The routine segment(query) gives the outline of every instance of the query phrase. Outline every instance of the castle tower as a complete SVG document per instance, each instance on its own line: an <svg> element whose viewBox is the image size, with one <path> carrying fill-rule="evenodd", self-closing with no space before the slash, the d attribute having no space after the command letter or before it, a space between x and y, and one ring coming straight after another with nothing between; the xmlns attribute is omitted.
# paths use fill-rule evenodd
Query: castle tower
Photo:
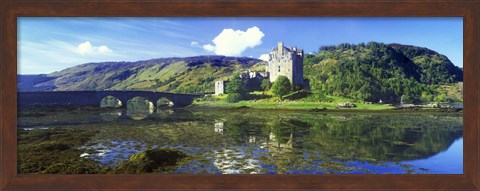
<svg viewBox="0 0 480 191"><path fill-rule="evenodd" d="M282 75L287 77L291 81L292 85L297 85L304 86L303 69L303 50L295 47L288 48L284 46L283 42L278 42L277 47L272 49L271 53L269 55L269 59L268 64L267 71L269 75L269 80L273 83L277 78L277 77Z"/></svg>
<svg viewBox="0 0 480 191"><path fill-rule="evenodd" d="M281 41L279 42L278 43L277 47L278 53L278 55L283 55L283 42Z"/></svg>

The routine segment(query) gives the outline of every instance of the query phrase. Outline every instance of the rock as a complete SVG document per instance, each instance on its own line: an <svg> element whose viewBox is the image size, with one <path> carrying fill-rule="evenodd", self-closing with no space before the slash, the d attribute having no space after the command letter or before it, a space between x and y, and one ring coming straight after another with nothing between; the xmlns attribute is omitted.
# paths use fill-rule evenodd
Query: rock
<svg viewBox="0 0 480 191"><path fill-rule="evenodd" d="M337 105L337 107L344 108L351 108L356 107L356 105L352 103L348 102L343 102L345 103L341 103Z"/></svg>
<svg viewBox="0 0 480 191"><path fill-rule="evenodd" d="M311 109L311 111L316 112L325 111L328 109L324 107L323 108L319 108L321 109L317 108Z"/></svg>
<svg viewBox="0 0 480 191"><path fill-rule="evenodd" d="M138 153L131 156L127 161L121 162L118 166L114 168L113 173L147 173L158 172L173 171L176 167L178 162L182 160L188 156L182 152L175 149L167 149L157 148L155 149L149 149Z"/></svg>

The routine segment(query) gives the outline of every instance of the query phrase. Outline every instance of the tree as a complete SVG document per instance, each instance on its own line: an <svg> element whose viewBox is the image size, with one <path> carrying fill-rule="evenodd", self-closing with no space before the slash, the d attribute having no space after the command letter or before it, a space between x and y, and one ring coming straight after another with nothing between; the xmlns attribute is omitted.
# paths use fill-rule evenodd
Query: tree
<svg viewBox="0 0 480 191"><path fill-rule="evenodd" d="M234 74L230 79L230 83L229 81L226 85L226 90L227 94L226 101L230 103L234 103L239 101L242 100L243 96L245 92L245 82L240 78L238 74Z"/></svg>
<svg viewBox="0 0 480 191"><path fill-rule="evenodd" d="M421 95L421 99L424 103L431 102L433 100L434 96L431 94L425 91L424 92L423 91Z"/></svg>
<svg viewBox="0 0 480 191"><path fill-rule="evenodd" d="M278 76L275 82L273 83L272 88L272 93L282 99L284 95L286 95L291 92L292 88L292 86L288 78L284 76Z"/></svg>
<svg viewBox="0 0 480 191"><path fill-rule="evenodd" d="M434 100L436 102L445 102L447 101L447 97L446 94L442 93L441 93L435 97Z"/></svg>
<svg viewBox="0 0 480 191"><path fill-rule="evenodd" d="M227 83L226 88L226 92L227 94L236 93L242 94L246 91L244 91L244 87L245 85L243 81L239 76L240 75L234 75L230 78L230 82Z"/></svg>
<svg viewBox="0 0 480 191"><path fill-rule="evenodd" d="M265 91L269 90L272 84L270 83L269 79L263 79L261 82L261 88Z"/></svg>

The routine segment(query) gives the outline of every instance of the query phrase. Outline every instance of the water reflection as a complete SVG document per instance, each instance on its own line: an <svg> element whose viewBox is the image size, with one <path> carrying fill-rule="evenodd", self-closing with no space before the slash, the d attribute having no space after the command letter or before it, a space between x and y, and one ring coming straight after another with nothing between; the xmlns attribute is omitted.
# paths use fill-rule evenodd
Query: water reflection
<svg viewBox="0 0 480 191"><path fill-rule="evenodd" d="M232 147L234 148L229 148L221 149L214 151L215 158L213 163L216 168L223 174L258 174L262 172L261 162L258 160L249 156L242 148L238 148Z"/></svg>
<svg viewBox="0 0 480 191"><path fill-rule="evenodd" d="M462 146L450 147L463 137L463 121L461 113L396 113L395 115L379 113L321 113L294 111L222 110L205 109L195 110L172 108L154 108L147 99L128 103L127 110L116 110L96 112L61 113L29 117L19 116L19 124L35 129L38 123L54 119L56 123L73 127L103 129L84 147L87 152L81 157L89 157L107 165L113 165L148 147L161 147L178 149L191 156L192 161L179 166L176 173L226 173L259 174L276 173L298 174L353 173L463 173L463 161L458 158L463 154ZM97 120L94 126L88 126L88 119ZM73 117L81 119L82 123L73 124Z"/></svg>
<svg viewBox="0 0 480 191"><path fill-rule="evenodd" d="M223 134L224 128L224 122L220 120L215 120L214 129L214 130L216 133Z"/></svg>
<svg viewBox="0 0 480 191"><path fill-rule="evenodd" d="M194 115L191 111L179 108L175 109L170 106L174 105L164 105L159 105L156 109L153 103L146 99L141 97L135 97L127 102L127 108L120 110L121 109L106 111L100 113L102 120L108 122L118 120L123 116L127 116L129 119L138 120L142 120L147 118L162 119L175 120L179 121L192 119ZM107 108L110 106L105 106L103 107Z"/></svg>
<svg viewBox="0 0 480 191"><path fill-rule="evenodd" d="M152 125L153 121L141 121L137 124L138 128L131 128L138 137L137 141L151 145L164 146L181 146L192 149L188 153L201 156L203 162L188 168L182 168L191 170L209 164L218 170L212 173L372 173L377 169L384 173L424 173L425 168L412 166L401 161L408 161L426 159L440 152L447 150L454 141L463 136L461 115L424 114L418 115L352 114L324 114L285 112L281 113L267 112L257 113L253 111L248 113L232 111L228 112L214 111L192 111L181 109L173 109L165 110L157 109L157 115L151 116L154 121L161 120L160 124L147 129L143 126ZM459 161L443 161L448 165ZM108 134L113 135L123 131L116 131ZM387 166L382 170L378 166ZM206 152L205 148L214 149ZM384 169L393 169L388 172ZM136 136L131 136L134 140Z"/></svg>
<svg viewBox="0 0 480 191"><path fill-rule="evenodd" d="M157 108L157 112L156 112L158 117L163 118L167 118L172 115L173 115L175 111L172 109L163 109Z"/></svg>
<svg viewBox="0 0 480 191"><path fill-rule="evenodd" d="M110 121L114 121L118 119L122 116L122 111L120 110L113 110L115 111L110 111L102 113L100 115L103 120L108 122Z"/></svg>
<svg viewBox="0 0 480 191"><path fill-rule="evenodd" d="M135 97L133 98L127 102L127 116L134 120L141 120L145 118L149 115L153 113L155 109L154 104L148 100L142 97Z"/></svg>

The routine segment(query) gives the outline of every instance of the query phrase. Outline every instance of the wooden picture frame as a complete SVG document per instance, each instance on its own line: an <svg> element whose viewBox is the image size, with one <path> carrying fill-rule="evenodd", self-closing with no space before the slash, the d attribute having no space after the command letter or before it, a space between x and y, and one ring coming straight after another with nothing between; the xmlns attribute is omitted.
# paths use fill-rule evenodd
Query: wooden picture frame
<svg viewBox="0 0 480 191"><path fill-rule="evenodd" d="M479 30L480 2L465 0L443 0L439 1L421 0L416 1L408 0L399 2L393 1L347 1L343 2L333 1L263 1L259 0L247 1L234 0L224 1L197 1L193 0L171 1L146 1L110 0L106 1L76 0L37 1L25 0L3 0L0 5L1 52L0 77L1 90L0 105L1 126L0 189L5 190L56 190L67 189L96 190L129 189L133 190L146 189L320 189L426 189L479 190L479 123L479 78L480 70L479 59L480 51ZM462 17L464 25L464 158L464 174L458 175L190 175L184 174L168 175L146 174L107 175L103 174L89 175L23 175L16 174L17 92L16 88L17 62L17 18L22 16L35 17L60 17L83 16L87 17L108 16L116 17L193 16L233 16L244 17L249 16L272 17L280 16L295 17L325 17L329 16L346 17Z"/></svg>

